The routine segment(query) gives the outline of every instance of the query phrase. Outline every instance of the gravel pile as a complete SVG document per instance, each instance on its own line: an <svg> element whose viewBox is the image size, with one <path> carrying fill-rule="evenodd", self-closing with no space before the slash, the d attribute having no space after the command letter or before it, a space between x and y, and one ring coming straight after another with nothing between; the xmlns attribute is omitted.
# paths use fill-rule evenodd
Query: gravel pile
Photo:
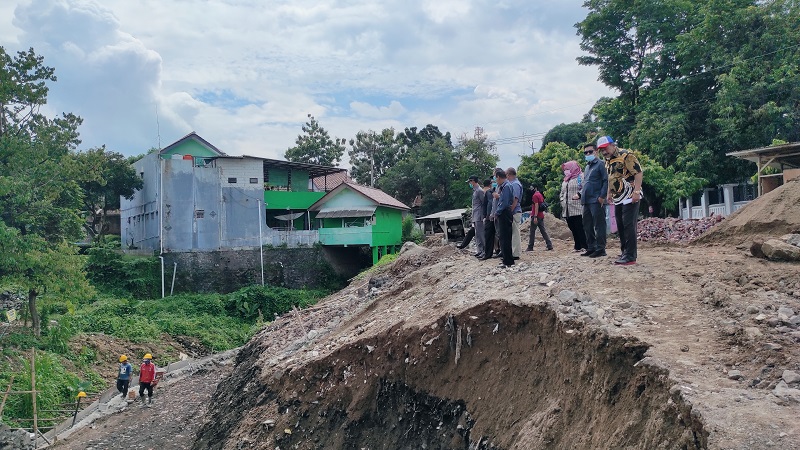
<svg viewBox="0 0 800 450"><path fill-rule="evenodd" d="M675 218L649 218L638 221L638 239L642 241L651 241L661 243L671 242L678 243L687 243L692 240L697 238L724 219L722 216L714 215L707 218L686 220Z"/></svg>

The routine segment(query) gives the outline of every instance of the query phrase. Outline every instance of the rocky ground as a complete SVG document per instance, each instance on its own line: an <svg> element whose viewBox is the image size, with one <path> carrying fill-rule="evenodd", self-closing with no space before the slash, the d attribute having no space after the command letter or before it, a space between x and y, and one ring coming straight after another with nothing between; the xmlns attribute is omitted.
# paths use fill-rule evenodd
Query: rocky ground
<svg viewBox="0 0 800 450"><path fill-rule="evenodd" d="M499 268L498 260L480 261L453 246L407 247L393 264L375 271L309 309L285 315L262 330L238 354L233 371L223 367L171 383L159 392L156 408L129 407L73 434L57 448L135 448L316 449L320 448L389 449L450 448L477 449L594 448L659 449L688 448L737 449L800 449L800 263L771 261L751 256L749 239L770 236L770 225L755 222L775 220L773 209L781 212L777 234L796 231L798 191L784 189L756 201L693 245L641 243L638 264L622 268L612 264L618 242L609 241L609 258L589 259L572 252L572 243L554 232L555 251L525 252L513 268Z"/></svg>
<svg viewBox="0 0 800 450"><path fill-rule="evenodd" d="M443 441L424 436L415 441L405 434L388 443L373 432L391 425L375 419L376 404L399 401L380 397L383 389L440 403L458 400L464 411L445 434L449 437L467 428L472 438L458 437L476 448L564 448L564 444L586 448L800 448L800 394L795 373L800 371L800 321L800 265L755 259L744 248L704 247L645 247L637 266L615 267L610 258L595 260L576 256L568 242L556 242L556 251L524 253L519 264L509 269L496 268L496 262L481 262L451 246L437 249L412 249L382 274L348 288L310 312L281 319L246 346L230 382L218 392L219 398L194 448L356 448L391 448L399 442L410 442L410 448L443 446ZM567 347L539 348L530 340L553 342L573 341ZM625 424L610 424L599 418L610 413L627 417ZM489 342L476 358L465 341ZM568 429L541 436L542 424L557 424ZM440 427L449 427L439 410L427 410ZM663 418L647 417L642 405L658 409ZM520 324L512 317L527 315L534 310L542 313ZM334 439L332 424L348 431ZM520 373L539 370L546 375L531 378ZM570 400L588 389L595 397ZM617 389L627 400L607 400ZM424 422L409 427L419 438ZM528 343L504 355L520 339ZM408 364L421 365L424 373L407 369ZM341 408L319 409L323 405L340 404ZM596 412L580 418L579 410ZM541 357L541 353L552 352L554 358ZM501 411L516 411L506 418ZM567 410L570 417L555 417ZM256 392L242 398L241 391ZM616 362L605 367L601 360Z"/></svg>

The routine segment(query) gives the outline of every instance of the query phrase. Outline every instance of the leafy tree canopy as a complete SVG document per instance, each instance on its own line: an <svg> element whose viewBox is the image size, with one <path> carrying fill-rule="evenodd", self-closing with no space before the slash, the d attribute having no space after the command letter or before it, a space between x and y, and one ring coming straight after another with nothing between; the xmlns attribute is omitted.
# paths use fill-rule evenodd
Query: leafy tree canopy
<svg viewBox="0 0 800 450"><path fill-rule="evenodd" d="M394 128L388 128L379 133L371 130L358 132L355 139L349 141L351 148L348 152L351 166L350 175L357 182L364 185L375 186L388 169L397 163L404 156L405 148L396 137Z"/></svg>
<svg viewBox="0 0 800 450"><path fill-rule="evenodd" d="M575 122L567 124L562 123L549 130L544 137L542 143L542 149L550 142L561 142L572 148L577 148L593 137L596 132L595 125L588 122Z"/></svg>
<svg viewBox="0 0 800 450"><path fill-rule="evenodd" d="M337 166L345 150L344 144L346 139L331 139L329 134L311 114L308 114L309 121L304 124L302 128L303 134L298 135L296 142L296 146L288 149L285 153L285 157L288 161L309 163L330 166Z"/></svg>

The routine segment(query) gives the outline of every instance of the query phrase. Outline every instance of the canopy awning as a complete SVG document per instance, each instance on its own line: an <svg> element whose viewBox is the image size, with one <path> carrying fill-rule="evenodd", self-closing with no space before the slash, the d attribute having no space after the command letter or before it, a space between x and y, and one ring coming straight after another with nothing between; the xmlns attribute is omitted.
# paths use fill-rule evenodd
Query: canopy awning
<svg viewBox="0 0 800 450"><path fill-rule="evenodd" d="M362 207L358 208L327 208L320 210L316 216L316 218L342 218L365 217L370 217L374 215L376 207Z"/></svg>

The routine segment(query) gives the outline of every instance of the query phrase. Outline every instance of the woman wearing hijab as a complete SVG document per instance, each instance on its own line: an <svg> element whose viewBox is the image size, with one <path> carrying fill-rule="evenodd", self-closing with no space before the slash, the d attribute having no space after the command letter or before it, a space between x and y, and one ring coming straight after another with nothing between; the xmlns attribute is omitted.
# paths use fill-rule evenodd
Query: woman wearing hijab
<svg viewBox="0 0 800 450"><path fill-rule="evenodd" d="M582 216L582 207L579 196L583 174L581 169L577 162L573 160L562 164L561 168L564 174L560 195L560 201L562 209L562 215L566 220L573 237L575 252L582 252L587 248L586 237L583 229Z"/></svg>

